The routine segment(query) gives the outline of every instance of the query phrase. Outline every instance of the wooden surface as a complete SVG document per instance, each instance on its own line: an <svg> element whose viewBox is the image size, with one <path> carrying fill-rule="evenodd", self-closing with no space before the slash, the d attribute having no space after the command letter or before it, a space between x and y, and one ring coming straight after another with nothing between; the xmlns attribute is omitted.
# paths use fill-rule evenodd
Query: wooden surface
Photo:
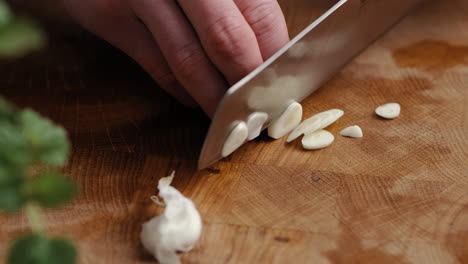
<svg viewBox="0 0 468 264"><path fill-rule="evenodd" d="M49 22L51 41L48 50L17 61L0 63L0 92L18 105L32 107L67 127L73 144L73 154L66 170L81 186L81 196L62 210L46 212L50 232L68 236L78 243L81 263L154 263L153 258L144 252L138 238L142 223L160 211L148 198L155 193L158 179L173 170L177 171L174 185L198 205L204 222L202 238L193 251L182 256L186 263L468 263L468 1L458 0L448 1L438 0L415 12L371 47L318 92L303 102L305 116L331 108L345 109L345 117L329 128L335 135L345 126L357 124L363 128L364 139L349 139L338 136L331 147L318 151L302 151L299 141L287 145L284 140L271 141L264 135L209 169L196 171L196 161L209 121L199 110L187 110L178 105L156 87L137 65L105 44L69 25ZM27 227L23 216L0 214L0 259L4 259L5 249L10 238ZM376 106L391 101L401 102L402 116L394 121L380 120L372 114ZM293 33L307 21L294 5L302 1L282 1Z"/></svg>

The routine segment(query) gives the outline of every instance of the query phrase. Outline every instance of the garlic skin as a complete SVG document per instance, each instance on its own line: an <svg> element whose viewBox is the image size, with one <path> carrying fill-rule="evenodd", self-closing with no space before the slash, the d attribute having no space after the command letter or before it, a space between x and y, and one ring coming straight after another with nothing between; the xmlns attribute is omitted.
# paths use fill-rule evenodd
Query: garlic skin
<svg viewBox="0 0 468 264"><path fill-rule="evenodd" d="M316 150L325 148L332 144L335 138L334 137L329 131L323 130L319 130L307 135L302 138L302 145L304 149L309 150Z"/></svg>
<svg viewBox="0 0 468 264"><path fill-rule="evenodd" d="M202 223L200 215L195 206L191 200L183 196L180 192L170 185L174 177L174 172L169 176L160 179L158 184L159 196L162 197L165 203L165 209L163 213L144 223L140 235L140 239L144 247L148 252L152 253L157 260L162 264L177 264L181 263L176 251L186 252L191 250L201 235L202 227ZM154 198L155 203L161 204L155 196Z"/></svg>
<svg viewBox="0 0 468 264"><path fill-rule="evenodd" d="M312 116L301 123L290 133L287 139L287 142L291 142L302 135L307 135L321 129L323 129L332 124L344 115L344 111L340 109L332 109L317 114Z"/></svg>
<svg viewBox="0 0 468 264"><path fill-rule="evenodd" d="M298 126L302 119L302 105L296 102L294 102L288 106L280 116L278 119L274 120L268 128L268 135L274 139L278 139L284 136Z"/></svg>
<svg viewBox="0 0 468 264"><path fill-rule="evenodd" d="M375 112L377 115L386 119L392 119L396 118L400 115L401 109L401 108L400 104L396 103L387 103L376 108Z"/></svg>
<svg viewBox="0 0 468 264"><path fill-rule="evenodd" d="M359 126L355 125L344 128L339 134L345 137L357 138L361 138L363 137L363 133L361 128Z"/></svg>

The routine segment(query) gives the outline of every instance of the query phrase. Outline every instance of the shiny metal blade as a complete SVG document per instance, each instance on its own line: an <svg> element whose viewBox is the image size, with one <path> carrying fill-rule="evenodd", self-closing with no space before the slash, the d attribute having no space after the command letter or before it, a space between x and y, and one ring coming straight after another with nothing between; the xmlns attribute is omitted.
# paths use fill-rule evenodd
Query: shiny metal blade
<svg viewBox="0 0 468 264"><path fill-rule="evenodd" d="M316 90L334 75L355 56L369 45L379 36L398 21L413 8L423 0L406 0L402 1L388 0L341 0L294 38L284 47L259 67L228 90L218 108L204 143L200 156L198 165L199 169L206 168L222 158L221 154L224 142L235 125L246 120L249 115L254 112L263 112L268 114L268 120L262 128L266 128L272 120L278 117L291 102L295 101L300 102Z"/></svg>

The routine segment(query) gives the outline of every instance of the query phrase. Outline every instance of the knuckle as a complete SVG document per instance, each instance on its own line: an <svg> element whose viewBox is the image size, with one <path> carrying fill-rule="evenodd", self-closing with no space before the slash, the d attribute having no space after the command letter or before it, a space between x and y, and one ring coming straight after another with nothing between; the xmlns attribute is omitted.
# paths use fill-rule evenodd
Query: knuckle
<svg viewBox="0 0 468 264"><path fill-rule="evenodd" d="M200 46L196 43L190 43L178 48L176 48L176 52L174 52L174 57L172 66L175 74L184 81L193 79L194 73L195 75L199 68L203 66L203 61L205 60L205 56Z"/></svg>
<svg viewBox="0 0 468 264"><path fill-rule="evenodd" d="M268 0L258 0L252 5L246 8L243 13L252 28L257 36L260 35L270 34L277 26L280 21L279 18L281 17L278 13L278 6L276 1Z"/></svg>
<svg viewBox="0 0 468 264"><path fill-rule="evenodd" d="M145 52L136 52L130 56L151 76L155 82L159 84L162 87L169 87L177 83L177 81L174 75L169 68L164 60L160 61L152 56L150 56Z"/></svg>
<svg viewBox="0 0 468 264"><path fill-rule="evenodd" d="M170 87L177 83L177 81L173 74L170 72L159 73L154 79L161 87L165 88L166 87Z"/></svg>
<svg viewBox="0 0 468 264"><path fill-rule="evenodd" d="M243 55L244 49L244 41L248 34L245 29L245 26L239 18L225 16L220 18L211 24L208 28L208 37L209 47L214 51L216 55L224 59L237 61L239 57Z"/></svg>

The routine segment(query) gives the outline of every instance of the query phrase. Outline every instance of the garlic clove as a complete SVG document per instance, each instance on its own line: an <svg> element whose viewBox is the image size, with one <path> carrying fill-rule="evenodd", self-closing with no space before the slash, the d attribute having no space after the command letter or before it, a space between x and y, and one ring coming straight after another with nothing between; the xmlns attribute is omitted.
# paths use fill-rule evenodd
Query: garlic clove
<svg viewBox="0 0 468 264"><path fill-rule="evenodd" d="M259 136L264 125L268 118L268 114L263 112L255 112L248 116L247 123L248 135L247 140L251 140Z"/></svg>
<svg viewBox="0 0 468 264"><path fill-rule="evenodd" d="M313 150L322 149L331 145L334 140L334 135L329 132L325 130L319 130L307 135L302 138L302 144L304 149L309 150Z"/></svg>
<svg viewBox="0 0 468 264"><path fill-rule="evenodd" d="M169 187L173 180L175 176L175 171L172 171L171 175L170 175L166 177L162 177L158 182L158 190L164 189Z"/></svg>
<svg viewBox="0 0 468 264"><path fill-rule="evenodd" d="M147 252L152 253L155 258L159 258L155 255L157 246L161 244L161 240L160 227L162 224L163 217L159 216L157 216L142 224L142 230L140 234L140 239L142 243L143 246Z"/></svg>
<svg viewBox="0 0 468 264"><path fill-rule="evenodd" d="M160 179L158 185L159 195L164 201L165 205L165 209L163 213L155 217L143 224L140 239L144 247L148 252L152 253L157 260L162 264L180 264L180 259L176 252L181 251L185 252L191 250L201 234L202 226L201 217L192 201L184 196L176 189L170 185L174 177L174 172L171 176ZM157 204L162 204L158 199L154 199Z"/></svg>
<svg viewBox="0 0 468 264"><path fill-rule="evenodd" d="M301 122L302 116L302 105L296 102L294 102L289 105L279 118L272 122L268 129L268 135L273 138L278 139L282 137L294 129Z"/></svg>
<svg viewBox="0 0 468 264"><path fill-rule="evenodd" d="M291 142L302 135L306 135L327 127L336 121L344 115L344 111L339 109L332 109L317 114L312 116L304 121L291 132L287 139L287 142Z"/></svg>
<svg viewBox="0 0 468 264"><path fill-rule="evenodd" d="M221 157L227 157L237 149L244 143L248 136L248 130L247 126L245 122L240 122L240 123L236 125L227 138L223 146L221 155L223 156Z"/></svg>
<svg viewBox="0 0 468 264"><path fill-rule="evenodd" d="M361 138L363 137L363 133L361 128L359 126L355 125L344 128L340 133L340 135L347 137L356 138Z"/></svg>
<svg viewBox="0 0 468 264"><path fill-rule="evenodd" d="M375 112L377 115L386 119L392 119L396 118L400 115L401 109L401 108L400 104L396 103L387 103L376 108Z"/></svg>

